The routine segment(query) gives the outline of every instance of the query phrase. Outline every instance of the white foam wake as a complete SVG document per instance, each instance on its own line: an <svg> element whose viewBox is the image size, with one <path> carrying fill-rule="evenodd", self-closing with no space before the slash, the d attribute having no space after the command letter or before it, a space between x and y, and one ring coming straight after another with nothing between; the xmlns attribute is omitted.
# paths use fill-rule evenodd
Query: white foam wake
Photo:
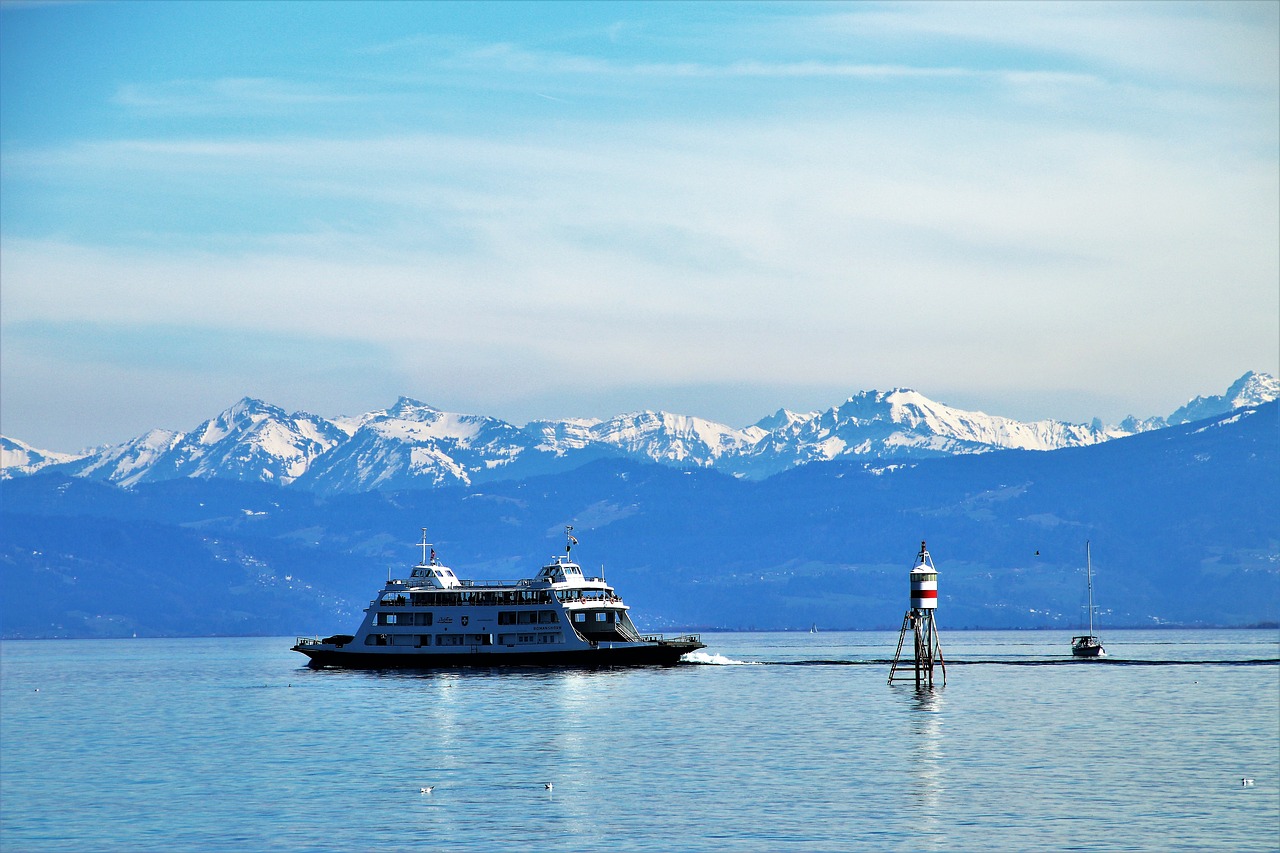
<svg viewBox="0 0 1280 853"><path fill-rule="evenodd" d="M694 651L683 656L683 660L692 663L712 665L751 665L753 662L732 659L719 654L708 654L702 651Z"/></svg>

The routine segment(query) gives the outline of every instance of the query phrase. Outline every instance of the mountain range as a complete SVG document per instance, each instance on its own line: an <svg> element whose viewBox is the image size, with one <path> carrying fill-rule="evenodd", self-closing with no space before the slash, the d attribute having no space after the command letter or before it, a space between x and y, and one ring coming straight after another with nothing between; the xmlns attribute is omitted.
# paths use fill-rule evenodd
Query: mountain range
<svg viewBox="0 0 1280 853"><path fill-rule="evenodd" d="M541 420L520 427L493 417L445 412L403 396L390 408L351 417L327 418L303 412L293 413L248 397L186 433L155 429L124 443L74 455L43 451L12 438L0 437L0 476L11 479L44 471L131 487L185 478L271 483L324 494L465 486L565 472L601 459L628 460L685 469L707 469L757 481L806 464L845 460L874 465L913 463L925 459L1012 449L1047 451L1089 446L1269 402L1280 396L1280 381L1266 373L1248 372L1221 395L1194 398L1167 417L1129 418L1115 426L1073 424L1050 420L1026 422L948 407L910 389L860 392L824 412L795 413L783 409L746 428L735 428L698 417L646 410L605 419Z"/></svg>
<svg viewBox="0 0 1280 853"><path fill-rule="evenodd" d="M464 578L526 578L563 545L564 524L575 526L574 558L617 585L644 631L680 628L898 628L907 602L907 575L921 539L926 539L940 573L939 623L944 633L957 627L1059 628L1065 645L1085 614L1085 541L1091 541L1099 632L1114 656L1125 656L1110 629L1126 626L1274 624L1280 618L1280 403L1275 401L1184 424L1061 451L968 453L869 466L857 455L793 468L761 480L616 456L516 480L324 494L274 482L183 475L124 487L53 468L4 481L0 517L0 637L105 637L241 634L326 634L350 629L383 578L412 564L425 525L442 559ZM219 456L218 466L253 463Z"/></svg>

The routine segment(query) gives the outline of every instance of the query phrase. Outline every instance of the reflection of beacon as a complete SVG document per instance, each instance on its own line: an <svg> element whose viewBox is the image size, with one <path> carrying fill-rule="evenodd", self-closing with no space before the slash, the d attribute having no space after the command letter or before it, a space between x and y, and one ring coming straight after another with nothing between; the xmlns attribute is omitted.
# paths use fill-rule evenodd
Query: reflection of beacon
<svg viewBox="0 0 1280 853"><path fill-rule="evenodd" d="M945 667L934 617L937 604L937 572L923 540L910 576L910 608L905 615L889 679L891 684L896 680L914 679L917 686L932 685L935 660L941 667L945 685ZM909 630L914 638L912 660L907 662L901 660L903 647Z"/></svg>

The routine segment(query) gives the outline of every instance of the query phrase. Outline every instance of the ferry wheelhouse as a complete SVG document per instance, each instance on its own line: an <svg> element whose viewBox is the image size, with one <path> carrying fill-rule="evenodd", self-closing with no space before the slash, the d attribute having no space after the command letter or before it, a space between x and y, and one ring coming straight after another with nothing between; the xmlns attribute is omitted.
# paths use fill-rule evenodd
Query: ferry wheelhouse
<svg viewBox="0 0 1280 853"><path fill-rule="evenodd" d="M312 667L379 668L422 668L526 665L539 666L607 666L674 665L686 654L705 647L696 635L673 637L640 634L629 616L629 608L602 577L588 577L569 556L576 541L568 526L565 554L553 557L533 578L505 581L464 580L439 561L423 530L422 559L406 579L389 579L367 609L356 634L298 638L292 649L307 656Z"/></svg>

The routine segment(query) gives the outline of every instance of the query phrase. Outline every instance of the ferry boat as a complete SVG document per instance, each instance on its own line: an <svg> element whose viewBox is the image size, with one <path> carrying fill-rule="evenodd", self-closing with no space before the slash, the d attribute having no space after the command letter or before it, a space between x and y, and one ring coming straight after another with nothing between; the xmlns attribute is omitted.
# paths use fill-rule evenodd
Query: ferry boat
<svg viewBox="0 0 1280 853"><path fill-rule="evenodd" d="M298 638L292 649L307 656L312 667L379 668L422 668L520 666L570 666L593 667L673 665L689 653L706 647L695 634L673 637L639 634L629 615L629 608L602 577L588 577L569 555L577 541L566 527L566 553L554 557L534 577L509 581L465 581L440 562L423 529L422 558L406 579L391 579L372 601L356 634Z"/></svg>

